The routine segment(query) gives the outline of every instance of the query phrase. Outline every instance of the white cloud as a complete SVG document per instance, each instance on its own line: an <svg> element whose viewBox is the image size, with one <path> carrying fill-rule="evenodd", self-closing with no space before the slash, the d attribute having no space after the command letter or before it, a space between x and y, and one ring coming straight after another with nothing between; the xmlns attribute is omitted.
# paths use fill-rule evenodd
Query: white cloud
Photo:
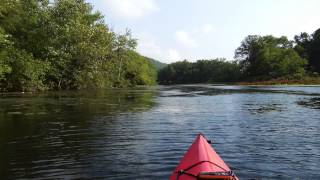
<svg viewBox="0 0 320 180"><path fill-rule="evenodd" d="M178 30L180 31L176 31L175 36L176 39L179 43L188 48L193 48L198 46L196 42L189 34L189 33L183 30Z"/></svg>
<svg viewBox="0 0 320 180"><path fill-rule="evenodd" d="M215 30L212 24L205 24L204 26L203 24L202 31L202 32L207 34L213 32Z"/></svg>
<svg viewBox="0 0 320 180"><path fill-rule="evenodd" d="M177 50L173 49L169 49L168 52L168 56L169 54L168 58L169 62L172 62L181 60L181 58L180 54Z"/></svg>
<svg viewBox="0 0 320 180"><path fill-rule="evenodd" d="M302 16L300 16L294 20L291 20L292 27L296 27L295 28L291 28L295 30L295 34L298 34L298 32L305 32L312 33L318 29L320 25L320 23L318 19L319 15L318 14L320 13L314 13L310 12L312 13L306 13ZM297 22L304 22L300 24L299 24L297 28Z"/></svg>
<svg viewBox="0 0 320 180"><path fill-rule="evenodd" d="M147 33L142 33L138 35L137 36L138 42L137 51L141 54L145 56L153 58L157 60L162 60L163 56L162 52L163 52L160 46L156 43L156 39L151 35Z"/></svg>
<svg viewBox="0 0 320 180"><path fill-rule="evenodd" d="M166 49L160 46L156 37L149 33L144 32L136 35L138 42L137 50L141 55L149 57L155 59L164 63L170 63L181 60L182 58L180 54L177 50L173 48L169 49Z"/></svg>
<svg viewBox="0 0 320 180"><path fill-rule="evenodd" d="M208 33L215 31L215 30L211 24L205 24L201 26L194 30L179 30L175 32L175 39L179 44L174 45L170 44L171 47L169 48L159 42L158 36L145 32L137 34L135 37L137 37L138 41L137 51L141 54L145 56L153 58L161 61L165 63L170 63L184 59L201 59L197 56L190 56L193 55L189 52L198 52L195 48L191 51L188 51L181 54L180 53L183 48L193 48L198 47L203 45L196 42L205 42L204 38L207 38L208 35L212 36Z"/></svg>
<svg viewBox="0 0 320 180"><path fill-rule="evenodd" d="M157 10L157 8L156 4L154 0L105 0L104 4L105 4L107 11L113 14L114 15L124 18L133 19L138 19L143 17Z"/></svg>

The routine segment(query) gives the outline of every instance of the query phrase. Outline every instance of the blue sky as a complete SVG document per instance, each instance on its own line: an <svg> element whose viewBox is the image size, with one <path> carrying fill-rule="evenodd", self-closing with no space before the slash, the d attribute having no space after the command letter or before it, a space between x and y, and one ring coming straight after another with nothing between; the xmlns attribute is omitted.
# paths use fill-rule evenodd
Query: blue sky
<svg viewBox="0 0 320 180"><path fill-rule="evenodd" d="M138 39L138 44L137 51L144 55L161 61L167 63L185 59L192 61L199 59L222 57L232 60L234 55L234 50L239 46L241 41L249 34L268 35L280 36L284 35L291 39L297 34L301 32L306 32L311 33L320 27L320 0L87 0L94 5L94 10L99 10L105 17L105 21L115 32L122 32L127 28L131 29L134 37Z"/></svg>

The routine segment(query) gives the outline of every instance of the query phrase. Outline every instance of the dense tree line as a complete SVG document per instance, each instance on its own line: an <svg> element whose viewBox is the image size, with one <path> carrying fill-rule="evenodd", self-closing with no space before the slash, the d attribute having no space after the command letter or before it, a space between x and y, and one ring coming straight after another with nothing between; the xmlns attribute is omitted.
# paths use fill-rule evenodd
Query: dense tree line
<svg viewBox="0 0 320 180"><path fill-rule="evenodd" d="M307 60L308 62L307 70L310 72L314 72L318 74L320 73L320 29L319 29L309 36L309 34L305 32L298 35L294 37L295 41L295 46L294 48L299 55L303 58Z"/></svg>
<svg viewBox="0 0 320 180"><path fill-rule="evenodd" d="M98 12L93 12L91 5L82 0L57 0L53 1L45 0L1 0L0 7L0 91L28 91L52 89L67 89L117 87L139 85L147 85L154 84L156 79L156 71L153 65L151 65L147 59L135 52L137 41L131 37L130 30L123 34L118 34L109 29L103 20L103 16Z"/></svg>
<svg viewBox="0 0 320 180"><path fill-rule="evenodd" d="M158 80L160 84L175 84L194 83L217 82L234 82L240 80L241 76L240 67L238 63L234 61L233 62L222 59L215 59L211 60L199 60L195 62L182 61L170 64L162 69L158 73Z"/></svg>
<svg viewBox="0 0 320 180"><path fill-rule="evenodd" d="M240 47L236 49L235 56L239 61L243 74L247 79L258 80L265 80L282 77L289 77L300 78L305 75L305 67L307 62L304 58L300 57L298 53L293 49L293 41L289 41L286 37L282 37L278 38L271 36L261 36L253 35L245 38L242 42Z"/></svg>
<svg viewBox="0 0 320 180"><path fill-rule="evenodd" d="M235 61L207 60L203 60L192 63L186 61L174 63L169 65L160 71L158 77L161 84L190 83L221 82L246 81L261 81L275 79L293 79L298 80L310 76L315 77L319 77L320 69L320 28L312 34L302 33L294 37L294 40L288 40L288 38L284 36L278 38L270 35L266 36L252 35L247 36L241 43L240 47L237 48L235 52Z"/></svg>

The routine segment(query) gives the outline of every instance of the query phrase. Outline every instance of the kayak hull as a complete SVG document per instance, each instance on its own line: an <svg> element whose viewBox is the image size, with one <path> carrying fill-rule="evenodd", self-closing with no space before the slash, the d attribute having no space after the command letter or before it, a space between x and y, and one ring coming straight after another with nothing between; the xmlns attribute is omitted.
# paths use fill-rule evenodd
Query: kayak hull
<svg viewBox="0 0 320 180"><path fill-rule="evenodd" d="M211 146L202 134L199 134L193 143L189 148L182 159L169 178L171 180L195 180L200 173L205 172L215 173L226 174L226 173L230 174L231 170L225 162L221 158ZM238 180L237 176L233 176L233 180Z"/></svg>

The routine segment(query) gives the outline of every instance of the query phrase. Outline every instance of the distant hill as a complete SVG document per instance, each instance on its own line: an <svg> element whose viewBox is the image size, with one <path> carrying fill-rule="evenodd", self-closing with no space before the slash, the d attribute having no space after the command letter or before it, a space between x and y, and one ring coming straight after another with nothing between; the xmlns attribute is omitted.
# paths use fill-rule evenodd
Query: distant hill
<svg viewBox="0 0 320 180"><path fill-rule="evenodd" d="M156 68L158 70L162 69L164 67L168 65L166 64L151 58L147 57L144 57L151 62Z"/></svg>

